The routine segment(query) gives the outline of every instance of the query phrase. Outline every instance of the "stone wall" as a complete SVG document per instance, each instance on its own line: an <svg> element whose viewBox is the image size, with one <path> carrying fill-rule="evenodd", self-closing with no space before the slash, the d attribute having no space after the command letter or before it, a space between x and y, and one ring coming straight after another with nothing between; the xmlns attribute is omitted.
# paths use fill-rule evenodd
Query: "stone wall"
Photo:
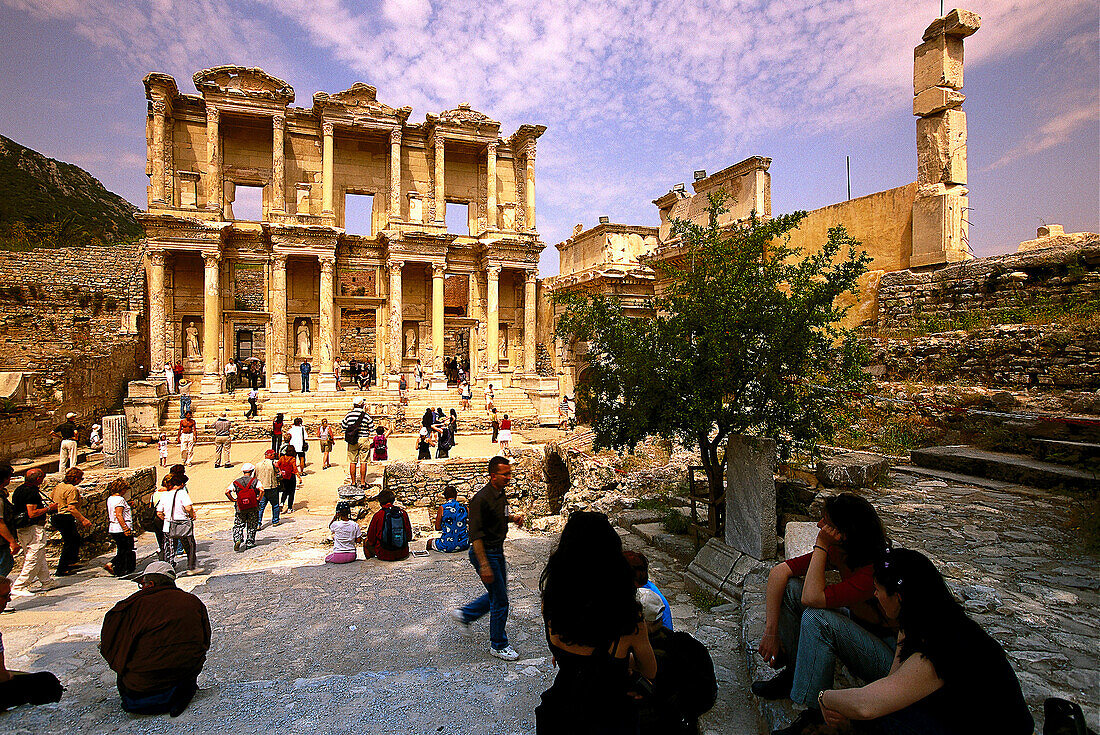
<svg viewBox="0 0 1100 735"><path fill-rule="evenodd" d="M49 435L58 422L51 413L29 407L25 407L8 414L0 416L0 461L10 461L17 458L33 457L48 453L58 448L58 441Z"/></svg>

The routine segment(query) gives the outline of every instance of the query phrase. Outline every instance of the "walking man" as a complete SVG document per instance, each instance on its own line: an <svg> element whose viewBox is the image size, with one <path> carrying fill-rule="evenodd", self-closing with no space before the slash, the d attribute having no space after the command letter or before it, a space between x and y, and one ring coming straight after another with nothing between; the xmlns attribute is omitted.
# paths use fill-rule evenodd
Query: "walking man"
<svg viewBox="0 0 1100 735"><path fill-rule="evenodd" d="M77 467L77 426L73 420L77 415L71 412L66 414L66 420L52 431L50 435L54 437L60 438L59 466L58 471L64 473L67 469Z"/></svg>
<svg viewBox="0 0 1100 735"><path fill-rule="evenodd" d="M259 416L257 401L258 393L256 387L251 387L248 392L247 396L247 400L250 406L249 410L245 415L245 419Z"/></svg>
<svg viewBox="0 0 1100 735"><path fill-rule="evenodd" d="M32 468L26 472L23 483L12 493L12 502L18 513L26 512L27 524L17 530L19 544L26 550L20 574L13 585L12 595L26 597L33 595L30 586L36 582L41 585L42 591L51 588L52 584L45 553L47 530L46 526L49 515L57 512L57 504L52 502L47 503L43 498L40 489L46 474L41 468Z"/></svg>
<svg viewBox="0 0 1100 735"><path fill-rule="evenodd" d="M453 610L451 615L464 629L487 613L490 617L490 655L506 661L515 661L520 655L509 645L505 627L509 606L507 589L506 566L503 545L510 521L521 528L525 520L522 515L511 515L507 512L505 490L512 478L512 466L507 458L495 455L488 464L489 482L469 501L469 538L472 543L469 554L470 560L486 588L486 592L463 607Z"/></svg>
<svg viewBox="0 0 1100 735"><path fill-rule="evenodd" d="M177 441L179 442L181 457L181 463L187 466L191 466L192 462L196 437L196 423L193 418L193 413L189 410L180 421L177 436Z"/></svg>
<svg viewBox="0 0 1100 735"><path fill-rule="evenodd" d="M235 503L235 515L232 531L234 542L234 551L241 551L242 547L251 548L255 546L255 538L258 525L258 511L261 489L257 480L254 475L255 467L250 463L245 463L242 468L242 476L232 482L226 490L226 496Z"/></svg>
<svg viewBox="0 0 1100 735"><path fill-rule="evenodd" d="M227 411L223 410L221 415L214 423L215 462L214 466L217 467L223 466L228 468L232 466L230 459L230 453L232 442L232 426L230 421L227 416ZM223 451L224 453L224 465L223 462Z"/></svg>
<svg viewBox="0 0 1100 735"><path fill-rule="evenodd" d="M311 370L311 365L307 360L303 360L300 364L300 371L302 387L301 393L310 392L309 382Z"/></svg>
<svg viewBox="0 0 1100 735"><path fill-rule="evenodd" d="M352 408L341 422L347 446L347 453L349 468L349 482L352 486L365 485L371 437L374 430L374 422L372 418L363 408L365 400L362 396L354 399Z"/></svg>
<svg viewBox="0 0 1100 735"><path fill-rule="evenodd" d="M274 464L276 453L274 449L267 449L263 458L256 467L255 476L263 493L261 498L257 520L257 527L262 526L262 519L265 508L270 504L272 508L272 526L279 525L280 519L279 473Z"/></svg>

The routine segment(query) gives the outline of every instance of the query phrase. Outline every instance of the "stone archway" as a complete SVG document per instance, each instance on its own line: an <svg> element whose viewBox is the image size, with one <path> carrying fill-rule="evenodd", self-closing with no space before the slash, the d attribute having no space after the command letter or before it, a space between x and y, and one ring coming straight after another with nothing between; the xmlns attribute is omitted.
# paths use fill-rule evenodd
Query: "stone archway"
<svg viewBox="0 0 1100 735"><path fill-rule="evenodd" d="M545 476L548 506L551 514L557 514L561 512L564 498L571 488L571 480L569 470L559 454L549 451L546 455L545 470Z"/></svg>

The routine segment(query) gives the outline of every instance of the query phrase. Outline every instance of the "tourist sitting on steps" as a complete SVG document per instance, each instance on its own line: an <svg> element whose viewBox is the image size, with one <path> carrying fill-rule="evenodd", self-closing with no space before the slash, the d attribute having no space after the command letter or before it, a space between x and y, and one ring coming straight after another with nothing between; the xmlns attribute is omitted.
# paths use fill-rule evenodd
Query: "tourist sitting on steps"
<svg viewBox="0 0 1100 735"><path fill-rule="evenodd" d="M1035 727L1017 678L1001 646L975 622L969 618L929 559L919 552L905 549L891 549L874 567L875 596L884 614L899 625L898 645L888 675L859 688L840 690L825 688L816 697L825 722L834 728L854 719L857 731L886 735L961 735L975 733L997 733L1001 735L1030 735Z"/></svg>
<svg viewBox="0 0 1100 735"><path fill-rule="evenodd" d="M336 505L334 517L329 527L333 533L334 545L333 552L326 556L325 562L340 564L354 562L357 557L357 541L363 544L365 558L369 558L371 554L367 546L366 537L358 523L350 520L351 504L346 501L339 501Z"/></svg>
<svg viewBox="0 0 1100 735"><path fill-rule="evenodd" d="M427 551L453 552L462 551L469 548L468 527L468 508L457 500L457 490L453 485L447 484L443 491L444 501L437 510L434 523L435 529L441 532L440 538L428 539L426 547Z"/></svg>
<svg viewBox="0 0 1100 735"><path fill-rule="evenodd" d="M64 690L56 676L48 672L27 673L9 670L6 665L2 636L0 636L0 712L24 704L36 705L59 701ZM4 611L11 600L12 581L4 576L0 576L0 614Z"/></svg>
<svg viewBox="0 0 1100 735"><path fill-rule="evenodd" d="M624 551L624 556L631 568L633 574L636 587L649 590L656 594L663 604L661 624L670 631L674 630L673 619L667 600L648 576L648 558L642 553L631 551Z"/></svg>
<svg viewBox="0 0 1100 735"><path fill-rule="evenodd" d="M858 678L871 682L888 674L895 647L896 628L883 614L875 599L872 576L875 563L883 558L889 543L881 522L870 502L850 492L825 499L823 518L818 523L820 530L811 553L779 564L772 569L767 585L765 631L757 651L770 666L784 669L774 678L752 683L752 692L764 699L787 698L807 708L789 727L774 731L782 735L798 735L820 725L823 719L818 708L817 693L832 686L836 658L840 659ZM839 570L841 582L827 586L824 575L829 567Z"/></svg>
<svg viewBox="0 0 1100 735"><path fill-rule="evenodd" d="M105 616L101 633L100 651L112 670L118 674L117 683L123 709L134 714L159 714L167 712L174 718L185 710L197 689L197 678L204 664L211 639L211 628L206 607L198 597L175 587L176 572L170 564L157 561L149 564L144 574L137 578L140 590L114 606Z"/></svg>
<svg viewBox="0 0 1100 735"><path fill-rule="evenodd" d="M383 561L397 561L409 557L409 543L412 538L412 527L408 516L404 509L394 506L395 496L392 491L383 490L373 499L382 506L373 516L368 528L364 551L367 557L374 556Z"/></svg>

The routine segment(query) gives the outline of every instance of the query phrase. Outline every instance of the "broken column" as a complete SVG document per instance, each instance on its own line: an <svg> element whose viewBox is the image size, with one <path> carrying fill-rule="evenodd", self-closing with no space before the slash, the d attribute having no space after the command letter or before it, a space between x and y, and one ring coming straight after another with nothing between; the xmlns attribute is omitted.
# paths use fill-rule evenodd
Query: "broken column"
<svg viewBox="0 0 1100 735"><path fill-rule="evenodd" d="M959 91L963 85L963 39L980 28L980 17L972 12L956 9L932 23L925 31L922 43L914 49L914 113L917 117L918 189L913 208L913 237L910 267L937 265L964 260L970 258L965 211L968 205L966 140L966 115L961 109L965 96Z"/></svg>
<svg viewBox="0 0 1100 735"><path fill-rule="evenodd" d="M128 425L126 416L121 415L103 416L102 425L102 431L104 463L105 468L124 468L129 466L128 447Z"/></svg>

